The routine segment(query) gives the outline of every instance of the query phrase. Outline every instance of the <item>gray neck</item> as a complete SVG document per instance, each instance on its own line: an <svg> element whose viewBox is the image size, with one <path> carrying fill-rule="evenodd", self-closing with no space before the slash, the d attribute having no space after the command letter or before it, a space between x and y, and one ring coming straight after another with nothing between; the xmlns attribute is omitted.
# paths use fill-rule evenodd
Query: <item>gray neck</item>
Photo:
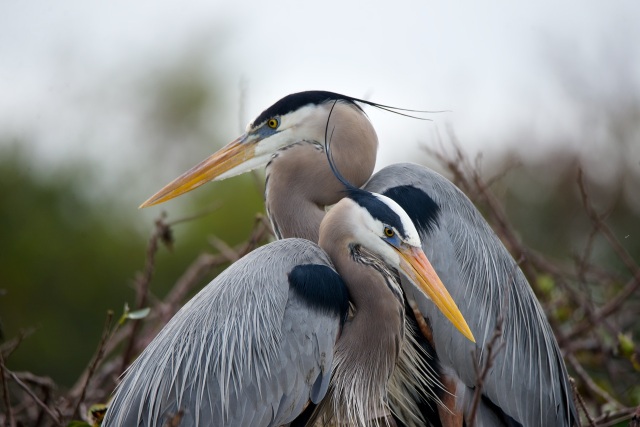
<svg viewBox="0 0 640 427"><path fill-rule="evenodd" d="M311 136L309 140L300 141L277 152L267 166L267 180L265 188L266 207L278 238L298 237L318 242L318 230L325 213L325 207L337 203L343 196L344 187L335 177L329 166L324 149L324 130L326 121L319 120L322 126L318 127L317 135ZM332 152L336 167L351 184L357 187L363 186L370 177L375 166L378 142L375 130L363 112L352 105L337 103L332 113L328 132L334 131L331 137Z"/></svg>

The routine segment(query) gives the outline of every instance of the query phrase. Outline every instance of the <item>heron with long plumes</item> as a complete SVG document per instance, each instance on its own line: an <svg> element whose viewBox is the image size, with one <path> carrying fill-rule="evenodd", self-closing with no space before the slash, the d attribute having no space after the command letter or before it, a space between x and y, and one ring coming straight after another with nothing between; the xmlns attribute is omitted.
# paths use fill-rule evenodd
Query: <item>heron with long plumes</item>
<svg viewBox="0 0 640 427"><path fill-rule="evenodd" d="M388 383L392 381L426 395L430 384L429 373L413 343L415 332L405 320L405 302L399 280L399 270L434 301L467 339L474 338L458 309L422 251L418 233L408 216L397 203L385 196L368 192L349 185L337 172L346 196L329 211L320 223L318 244L298 238L280 240L255 250L232 265L202 290L176 314L127 371L114 396L103 422L103 426L164 426L178 419L180 425L253 426L305 425L318 419L333 420L340 425L366 426L392 423L388 406ZM400 416L399 422L413 424L420 416L411 400L399 395L391 398L406 409Z"/></svg>
<svg viewBox="0 0 640 427"><path fill-rule="evenodd" d="M326 91L307 91L286 96L259 114L248 126L244 134L167 185L143 205L148 206L167 200L210 181L231 177L266 165L265 203L274 231L280 238L299 237L317 241L326 206L336 203L345 196L326 159L324 134L327 121L335 128L332 145L333 157L338 168L350 182L367 190L382 194L394 200L406 211L418 230L423 250L458 305L477 341L473 343L459 334L440 311L431 296L420 291L406 276L402 277L402 289L407 300L406 320L421 327L419 345L429 356L424 359L437 373L442 389L425 401L418 402L424 417L437 425L460 425L475 410L475 425L571 426L579 423L564 362L550 325L526 278L513 258L469 199L450 181L426 167L408 163L388 166L372 176L378 144L377 135L363 109L365 105L405 114L413 112ZM479 385L475 367L486 362L486 348L500 322L503 328L495 346L501 349L483 382L479 405L473 410L472 399Z"/></svg>

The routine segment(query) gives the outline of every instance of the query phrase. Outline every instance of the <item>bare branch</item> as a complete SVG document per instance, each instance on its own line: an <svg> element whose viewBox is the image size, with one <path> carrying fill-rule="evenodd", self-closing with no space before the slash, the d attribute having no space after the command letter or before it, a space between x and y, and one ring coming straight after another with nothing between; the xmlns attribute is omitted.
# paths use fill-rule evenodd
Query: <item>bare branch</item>
<svg viewBox="0 0 640 427"><path fill-rule="evenodd" d="M578 170L578 182L584 206L589 216L594 224L603 235L617 255L623 262L630 272L635 280L635 284L631 291L631 294L640 287L640 268L623 246L620 243L611 230L603 220L603 216L599 215L595 210L591 203L587 193L585 184L583 178L581 169Z"/></svg>
<svg viewBox="0 0 640 427"><path fill-rule="evenodd" d="M164 221L166 214L163 212L155 222L155 229L148 243L144 270L143 274L136 279L136 309L141 309L145 307L149 291L150 284L155 268L155 259L158 249L158 242L161 238L164 241L171 238L171 233L170 228ZM141 326L141 320L134 320L122 359L121 372L123 372L133 356L136 338Z"/></svg>
<svg viewBox="0 0 640 427"><path fill-rule="evenodd" d="M106 318L100 342L93 358L86 371L86 378L79 397L71 415L72 417L79 413L80 406L84 401L86 394L87 388L97 368L104 357L106 345L111 335L112 331L113 312L109 311Z"/></svg>
<svg viewBox="0 0 640 427"><path fill-rule="evenodd" d="M474 349L473 356L478 362L474 367L476 378L474 394L470 411L466 420L466 425L469 427L473 427L475 424L477 410L482 394L482 390L484 386L484 382L495 360L495 357L505 344L499 342L502 335L503 323L503 319L501 315L497 320L495 329L491 338L484 348L485 356L484 366L482 365L481 358Z"/></svg>
<svg viewBox="0 0 640 427"><path fill-rule="evenodd" d="M0 378L2 382L3 393L3 397L8 415L9 423L9 427L15 427L16 425L10 400L8 385L5 379L5 366L4 359L0 351Z"/></svg>
<svg viewBox="0 0 640 427"><path fill-rule="evenodd" d="M625 421L630 421L629 426L630 427L640 427L640 408L624 408L619 410L611 412L607 412L598 418L594 420L595 425L599 427L611 427L619 424ZM636 426L633 425L634 420L637 422Z"/></svg>
<svg viewBox="0 0 640 427"><path fill-rule="evenodd" d="M614 405L618 408L625 406L615 399L608 393L596 384L591 378L573 354L566 357L570 364L590 391L601 398L608 403Z"/></svg>
<svg viewBox="0 0 640 427"><path fill-rule="evenodd" d="M4 361L2 361L2 370L19 386L27 393L40 408L46 412L56 425L61 426L62 424L59 413L57 414L42 401L17 375L8 369L4 366Z"/></svg>
<svg viewBox="0 0 640 427"><path fill-rule="evenodd" d="M574 395L574 398L578 405L582 410L586 417L591 427L595 427L595 423L587 408L585 403L577 388L574 380L570 377L570 381Z"/></svg>
<svg viewBox="0 0 640 427"><path fill-rule="evenodd" d="M35 328L30 328L25 330L20 330L18 336L4 343L0 347L0 354L4 359L8 359L15 350L19 347L23 340L35 332Z"/></svg>

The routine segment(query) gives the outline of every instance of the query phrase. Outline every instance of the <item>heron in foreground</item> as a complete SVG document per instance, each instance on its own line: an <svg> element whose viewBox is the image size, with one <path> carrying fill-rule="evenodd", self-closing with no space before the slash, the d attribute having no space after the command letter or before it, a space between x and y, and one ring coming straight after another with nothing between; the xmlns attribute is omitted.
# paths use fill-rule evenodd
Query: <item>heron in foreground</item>
<svg viewBox="0 0 640 427"><path fill-rule="evenodd" d="M412 323L419 325L424 339L419 343L429 355L425 360L437 373L443 387L434 398L443 401L444 405L423 402L424 417L436 425L461 425L470 416L474 392L479 385L475 367L486 362L486 347L502 318L502 331L496 345L500 348L482 385L480 402L475 412L475 426L570 426L579 424L566 369L557 343L544 313L522 271L470 200L450 181L426 167L408 163L392 165L371 176L375 165L378 142L376 133L362 108L363 104L403 114L408 111L330 92L308 91L286 96L261 113L248 126L244 134L166 186L142 205L147 206L163 202L212 180L222 180L266 165L265 204L275 232L279 238L301 237L317 241L326 206L336 203L345 196L324 155L324 129L331 110L330 127L336 127L331 142L336 166L350 182L393 199L406 211L418 230L424 252L458 304L477 341L475 345L456 332L431 300L403 275L401 285L410 307L405 314Z"/></svg>
<svg viewBox="0 0 640 427"><path fill-rule="evenodd" d="M405 323L403 294L399 284L399 270L432 299L468 339L474 339L459 311L423 253L417 231L406 213L391 199L350 186L345 192L346 196L329 211L319 226L319 244L296 238L280 240L257 249L232 265L201 291L178 312L131 366L117 389L103 422L103 426L171 426L174 418L186 426L281 426L295 421L310 402L319 403L325 399L311 419L332 418L340 425L377 425L389 415L387 404L387 385L398 363L405 363L404 372L412 372L402 380L419 388L428 380L421 377L420 359L403 343L411 332ZM350 302L355 313L347 317Z"/></svg>

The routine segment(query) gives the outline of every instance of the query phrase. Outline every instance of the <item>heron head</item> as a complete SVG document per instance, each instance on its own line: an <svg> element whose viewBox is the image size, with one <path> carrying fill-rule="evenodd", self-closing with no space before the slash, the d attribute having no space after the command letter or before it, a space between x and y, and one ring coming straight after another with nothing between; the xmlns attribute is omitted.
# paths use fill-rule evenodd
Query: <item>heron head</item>
<svg viewBox="0 0 640 427"><path fill-rule="evenodd" d="M324 247L323 241L336 238L336 234L349 235L350 245L360 245L384 263L402 273L421 291L425 294L461 333L471 341L475 342L473 335L460 311L422 250L419 234L407 213L393 200L385 196L354 188L350 188L347 194L329 213L321 225L320 236L320 245ZM332 231L326 229L337 225Z"/></svg>
<svg viewBox="0 0 640 427"><path fill-rule="evenodd" d="M332 107L334 108L332 120L344 119L346 114L355 117L366 117L360 107L356 103L357 99L327 91L308 91L287 95L265 110L247 125L245 133L187 171L160 190L140 206L145 207L161 203L192 190L209 181L220 180L248 172L259 167L266 165L275 153L301 141L306 141L324 144L325 131ZM341 126L340 132L363 132L358 126ZM339 103L334 106L334 100Z"/></svg>

